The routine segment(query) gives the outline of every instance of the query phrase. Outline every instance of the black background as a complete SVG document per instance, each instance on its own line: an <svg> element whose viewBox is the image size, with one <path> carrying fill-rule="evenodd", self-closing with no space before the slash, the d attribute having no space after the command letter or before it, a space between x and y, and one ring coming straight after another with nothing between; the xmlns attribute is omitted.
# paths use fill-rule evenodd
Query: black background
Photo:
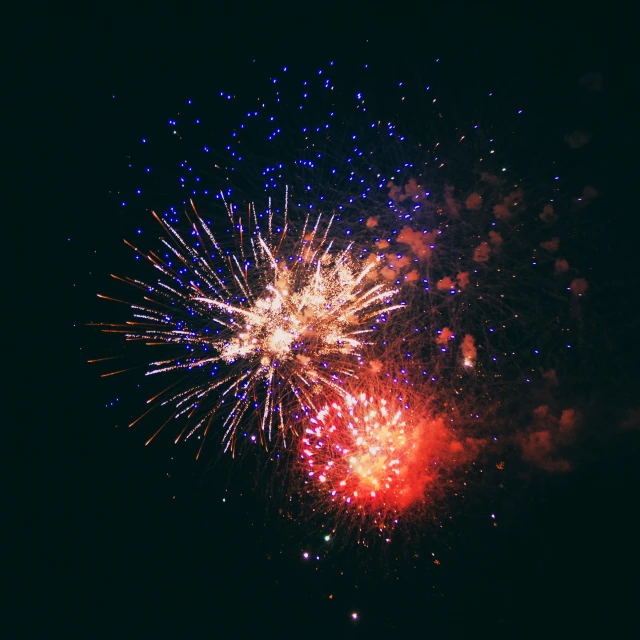
<svg viewBox="0 0 640 640"><path fill-rule="evenodd" d="M621 17L534 9L520 13L434 9L420 4L385 7L352 5L339 11L319 4L293 9L150 4L131 8L119 3L80 10L51 8L21 21L15 32L17 88L9 100L28 122L21 149L34 170L24 171L16 241L28 293L22 325L28 337L21 349L27 372L19 374L8 429L23 436L16 460L21 470L6 487L11 503L16 498L17 545L7 549L16 596L19 636L60 629L74 635L213 637L267 635L324 637L400 633L521 637L634 630L637 595L637 430L618 428L624 414L637 403L633 335L633 187L623 179L630 165L633 129L628 97L635 83ZM110 191L118 184L124 154L148 119L165 119L174 98L233 81L253 57L271 63L354 55L368 38L376 55L398 66L431 55L454 57L461 74L450 82L492 82L527 97L527 107L549 114L549 126L560 133L575 129L593 130L599 140L599 159L590 165L609 205L600 209L598 254L582 256L596 268L600 295L592 321L597 325L590 365L582 380L590 409L590 439L584 444L577 470L562 476L533 475L514 479L507 497L479 489L474 508L462 509L446 529L420 545L420 558L380 559L375 551L324 550L321 562L302 562L301 552L309 547L305 526L284 522L253 481L223 461L212 470L180 458L168 444L144 448L142 434L113 426L117 421L103 405L118 389L104 384L85 361L100 354L100 338L82 326L99 315L94 296L121 258L122 227ZM584 72L602 72L605 86L598 106L578 110L568 97ZM114 116L110 95L126 96L127 110ZM442 563L434 566L427 554L432 548ZM495 510L499 515L497 528L487 515ZM6 347L15 347L9 332Z"/></svg>

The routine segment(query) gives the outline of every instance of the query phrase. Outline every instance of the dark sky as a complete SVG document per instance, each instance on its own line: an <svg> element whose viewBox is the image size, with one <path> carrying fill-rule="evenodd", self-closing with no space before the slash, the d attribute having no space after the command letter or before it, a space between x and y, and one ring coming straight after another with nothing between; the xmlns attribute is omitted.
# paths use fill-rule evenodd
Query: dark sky
<svg viewBox="0 0 640 640"><path fill-rule="evenodd" d="M79 13L52 9L21 24L23 60L15 69L21 86L16 101L34 135L27 154L36 165L25 186L21 216L41 232L46 265L26 268L37 303L35 354L41 358L17 391L23 411L12 428L25 436L17 458L25 473L15 475L19 537L16 558L19 622L27 638L34 623L42 634L57 629L72 635L215 637L260 634L303 637L439 633L440 637L558 635L623 629L634 621L637 563L632 526L637 504L637 432L619 429L626 411L633 408L637 376L630 363L634 341L625 350L611 333L633 336L634 316L625 292L633 283L632 241L620 229L635 226L627 217L634 200L619 187L630 149L630 58L619 43L611 17L549 14L532 16L424 10L407 4L382 11L354 6L342 14L317 5L288 12L254 7L202 10L194 4L161 10L153 3L132 10L118 3ZM602 335L583 374L593 436L583 447L580 466L569 475L514 478L516 489L505 498L479 488L475 506L462 508L449 528L416 543L416 559L408 551L401 561L379 557L373 552L332 550L319 564L301 562L306 526L283 522L250 471L246 479L225 461L211 469L180 457L167 445L145 449L140 432L113 427L119 420L103 406L118 386L99 379L85 360L99 351L102 338L81 325L99 314L94 295L121 259L122 220L108 191L118 186L123 155L149 119L164 120L177 100L194 91L203 96L225 82L242 84L240 74L253 57L266 64L356 55L368 38L371 52L390 66L420 66L421 55L452 57L461 73L450 85L493 82L526 97L529 107L546 113L557 132L590 127L602 141L600 158L585 168L604 186L607 199L584 251L598 270L601 296L592 320ZM577 79L593 71L603 74L605 87L599 111L568 101ZM497 529L484 517L493 507L505 514ZM114 111L110 95L123 96L126 108ZM444 561L435 567L428 555L432 550ZM34 375L39 392L24 390Z"/></svg>

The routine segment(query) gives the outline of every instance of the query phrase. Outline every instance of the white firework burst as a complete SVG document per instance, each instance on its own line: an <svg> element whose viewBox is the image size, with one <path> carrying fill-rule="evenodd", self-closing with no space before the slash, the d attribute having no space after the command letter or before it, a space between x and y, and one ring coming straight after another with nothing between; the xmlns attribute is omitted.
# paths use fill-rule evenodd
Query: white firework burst
<svg viewBox="0 0 640 640"><path fill-rule="evenodd" d="M154 286L132 278L117 278L146 291L143 304L131 304L135 319L120 328L128 340L141 340L150 345L175 345L181 353L151 362L146 375L190 372L150 400L156 406L171 406L171 415L149 441L172 419L184 417L186 422L176 440L198 433L203 441L214 423L220 428L227 448L234 445L237 428L257 417L261 442L271 441L277 428L286 447L286 412L317 410L317 399L328 386L341 394L341 380L346 376L356 376L376 323L387 319L387 314L404 306L393 302L398 290L379 277L380 264L376 255L356 256L352 243L338 251L329 237L333 216L321 230L322 214L313 221L307 216L299 234L292 231L285 206L282 228L275 229L270 201L267 214L268 228L262 233L254 205L249 207L247 229L225 200L225 207L236 233L236 252L224 250L207 224L192 205L195 217L191 222L191 243L165 220L153 214L170 237L161 239L172 260L133 249L149 260L161 274Z"/></svg>

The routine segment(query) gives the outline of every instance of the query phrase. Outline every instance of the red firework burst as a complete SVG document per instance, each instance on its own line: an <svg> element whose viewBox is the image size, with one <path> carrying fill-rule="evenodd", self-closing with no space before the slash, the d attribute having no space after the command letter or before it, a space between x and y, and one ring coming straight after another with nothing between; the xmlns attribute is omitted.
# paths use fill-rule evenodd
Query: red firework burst
<svg viewBox="0 0 640 640"><path fill-rule="evenodd" d="M398 512L408 507L424 495L425 487L436 477L439 445L442 441L443 420L421 419L399 399L388 399L362 393L357 396L348 395L327 405L310 420L301 442L301 458L304 462L308 481L337 507L350 505L369 513Z"/></svg>

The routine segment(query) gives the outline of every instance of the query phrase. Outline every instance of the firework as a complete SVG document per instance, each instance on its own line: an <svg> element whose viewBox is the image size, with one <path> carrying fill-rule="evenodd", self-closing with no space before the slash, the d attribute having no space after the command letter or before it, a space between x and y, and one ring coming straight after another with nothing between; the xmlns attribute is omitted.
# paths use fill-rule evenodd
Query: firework
<svg viewBox="0 0 640 640"><path fill-rule="evenodd" d="M325 405L315 416L310 418L302 440L303 448L301 456L308 468L307 477L317 481L334 501L342 501L346 504L356 503L360 509L375 509L409 504L417 496L411 489L409 481L412 466L420 465L418 460L424 425L408 425L406 411L401 402L385 400L361 393L358 397L347 395L340 401Z"/></svg>
<svg viewBox="0 0 640 640"><path fill-rule="evenodd" d="M380 380L370 379L357 387L368 389L355 395L349 393L328 402L320 411L307 417L304 431L298 445L298 464L293 467L294 485L296 476L301 477L303 491L314 499L315 508L334 526L354 522L383 531L394 527L399 518L407 519L429 507L428 494L435 494L456 469L474 459L485 444L484 440L466 435L469 431L450 405L439 410L413 389L400 390L397 386ZM417 403L415 407L408 400L410 395Z"/></svg>
<svg viewBox="0 0 640 640"><path fill-rule="evenodd" d="M145 292L145 303L132 305L135 321L119 329L131 340L175 348L170 355L150 362L146 375L173 375L172 383L149 402L170 408L169 420L183 418L178 439L217 433L233 450L240 425L254 424L261 442L294 443L293 485L317 499L318 511L340 517L356 513L379 526L426 502L426 494L479 454L483 444L517 428L516 412L528 411L526 385L551 385L558 351L571 328L567 313L589 286L561 254L563 225L598 193L588 187L562 184L562 169L534 170L513 151L524 147L517 133L524 116L518 108L498 127L488 118L449 122L435 85L408 92L401 81L387 91L369 68L347 76L343 89L329 75L333 63L312 77L295 77L287 67L273 77L232 131L223 149L201 144L201 120L191 100L169 123L171 135L183 148L178 166L164 173L147 168L136 177L136 195L173 183L180 189L179 204L162 202L163 252L143 254L160 274L157 282L123 279ZM230 222L225 234L195 211L221 199ZM260 213L250 203L263 192L270 205ZM284 211L271 212L271 195L284 196ZM220 92L224 104L234 104L235 94ZM508 421L497 414L517 404ZM246 215L227 199L246 205Z"/></svg>
<svg viewBox="0 0 640 640"><path fill-rule="evenodd" d="M354 256L351 243L337 251L328 236L333 220L321 229L322 216L305 219L301 231L292 239L286 204L281 227L275 225L270 205L267 214L267 228L263 233L255 206L249 207L246 223L224 202L231 224L237 232L237 251L223 250L211 229L192 205L191 243L167 221L155 216L169 237L161 240L171 259L161 258L158 252L142 253L161 275L153 285L131 278L118 278L146 292L144 304L131 304L135 320L121 329L127 340L141 340L150 346L171 345L179 353L150 362L146 376L184 371L198 373L176 390L173 384L152 399L156 404L173 406L172 418L189 418L178 439L201 432L205 438L215 417L221 413L222 440L232 446L237 427L251 415L260 414L260 432L271 442L274 427L280 430L286 445L285 413L296 405L300 411L314 410L323 388L341 393L340 378L356 375L376 319L404 306L391 303L398 290L379 280L377 259L361 260Z"/></svg>

